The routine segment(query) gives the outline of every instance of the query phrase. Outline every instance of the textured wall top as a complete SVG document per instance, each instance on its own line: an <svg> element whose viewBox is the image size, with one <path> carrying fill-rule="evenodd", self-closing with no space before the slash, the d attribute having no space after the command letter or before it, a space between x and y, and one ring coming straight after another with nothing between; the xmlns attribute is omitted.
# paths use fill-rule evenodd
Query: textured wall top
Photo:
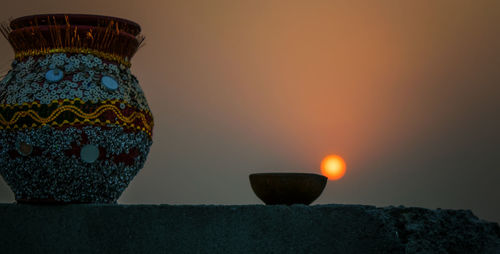
<svg viewBox="0 0 500 254"><path fill-rule="evenodd" d="M0 208L0 243L1 253L185 253L500 253L500 230L498 224L480 220L467 210L431 210L419 208L392 207L380 208L358 205L272 206L255 205L243 206L209 206L133 205L75 205L45 206L2 204Z"/></svg>

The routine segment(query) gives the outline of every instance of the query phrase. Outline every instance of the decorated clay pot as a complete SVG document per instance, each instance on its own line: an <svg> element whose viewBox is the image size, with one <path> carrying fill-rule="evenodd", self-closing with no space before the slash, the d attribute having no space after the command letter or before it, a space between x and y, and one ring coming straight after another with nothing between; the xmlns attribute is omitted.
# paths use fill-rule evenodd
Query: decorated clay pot
<svg viewBox="0 0 500 254"><path fill-rule="evenodd" d="M152 143L153 118L144 95L137 80L130 72L130 60L142 42L139 25L127 20L104 16L51 14L24 17L13 20L8 27L2 27L2 32L15 50L15 59L12 63L12 68L0 83L0 173L12 190L18 202L95 203L115 203L129 183L143 166Z"/></svg>

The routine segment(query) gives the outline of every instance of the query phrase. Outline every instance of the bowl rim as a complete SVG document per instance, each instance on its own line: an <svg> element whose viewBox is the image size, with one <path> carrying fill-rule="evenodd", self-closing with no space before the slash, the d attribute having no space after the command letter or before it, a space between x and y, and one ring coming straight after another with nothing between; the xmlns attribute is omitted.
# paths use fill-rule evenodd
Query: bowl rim
<svg viewBox="0 0 500 254"><path fill-rule="evenodd" d="M296 172L264 172L260 173L253 173L249 174L249 177L256 176L312 176L316 177L327 178L326 176L319 174L314 173Z"/></svg>

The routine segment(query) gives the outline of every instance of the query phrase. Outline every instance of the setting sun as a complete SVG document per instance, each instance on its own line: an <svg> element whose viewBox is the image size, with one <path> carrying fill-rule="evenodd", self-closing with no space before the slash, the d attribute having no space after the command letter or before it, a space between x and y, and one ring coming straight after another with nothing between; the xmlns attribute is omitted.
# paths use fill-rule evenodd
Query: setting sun
<svg viewBox="0 0 500 254"><path fill-rule="evenodd" d="M345 173L346 167L345 161L339 156L337 155L328 155L322 160L321 165L321 171L324 176L328 177L329 180L337 180L343 177Z"/></svg>

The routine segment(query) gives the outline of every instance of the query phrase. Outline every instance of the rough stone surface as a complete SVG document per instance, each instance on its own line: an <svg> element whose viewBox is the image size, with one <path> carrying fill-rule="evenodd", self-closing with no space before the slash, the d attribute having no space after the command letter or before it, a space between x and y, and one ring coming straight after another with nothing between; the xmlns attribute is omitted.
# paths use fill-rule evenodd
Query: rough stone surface
<svg viewBox="0 0 500 254"><path fill-rule="evenodd" d="M251 205L243 206L189 205L176 206L168 205L70 205L44 206L9 204L0 204L0 253L406 253L500 253L500 230L498 224L480 220L467 210L431 210L419 208L393 207L378 208L371 206L354 205L276 206Z"/></svg>

